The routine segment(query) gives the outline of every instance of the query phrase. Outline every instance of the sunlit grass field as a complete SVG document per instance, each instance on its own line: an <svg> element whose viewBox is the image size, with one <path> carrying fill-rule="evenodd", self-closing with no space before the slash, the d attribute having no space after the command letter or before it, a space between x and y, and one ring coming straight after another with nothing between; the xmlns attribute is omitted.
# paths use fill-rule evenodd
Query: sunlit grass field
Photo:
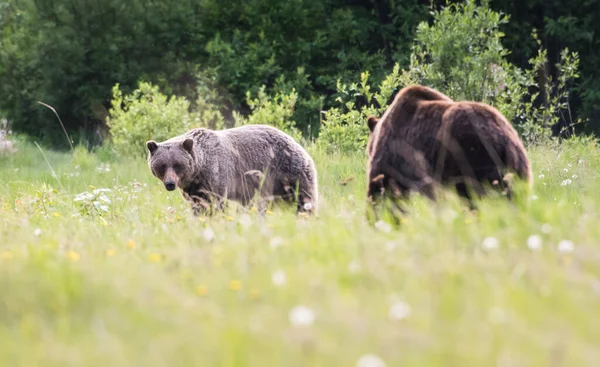
<svg viewBox="0 0 600 367"><path fill-rule="evenodd" d="M500 366L598 366L600 359L600 149L589 141L570 141L555 145L530 148L536 182L530 197L514 206L494 197L479 203L480 213L470 213L451 194L437 205L417 197L409 205L410 214L396 230L385 225L369 226L365 218L365 156L328 155L316 148L310 149L319 170L320 212L319 218L296 218L293 210L275 209L262 219L255 211L238 209L214 218L194 217L178 191L168 193L150 173L145 160L116 160L78 148L74 153L55 153L27 143L17 144L18 153L0 157L0 362L6 366Z"/></svg>

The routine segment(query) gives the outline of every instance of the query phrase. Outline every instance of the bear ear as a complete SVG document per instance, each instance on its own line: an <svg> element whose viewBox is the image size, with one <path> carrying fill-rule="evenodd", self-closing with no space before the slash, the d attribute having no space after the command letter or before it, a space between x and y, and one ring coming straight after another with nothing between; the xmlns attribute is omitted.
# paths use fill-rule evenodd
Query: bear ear
<svg viewBox="0 0 600 367"><path fill-rule="evenodd" d="M158 147L157 143L155 141L151 140L147 142L146 145L151 155L152 154L156 151L156 150Z"/></svg>
<svg viewBox="0 0 600 367"><path fill-rule="evenodd" d="M370 131L372 133L379 121L379 119L375 116L369 116L367 120L367 124Z"/></svg>
<svg viewBox="0 0 600 367"><path fill-rule="evenodd" d="M182 144L183 148L190 153L192 153L193 149L194 142L193 139L189 138L188 138L184 140Z"/></svg>

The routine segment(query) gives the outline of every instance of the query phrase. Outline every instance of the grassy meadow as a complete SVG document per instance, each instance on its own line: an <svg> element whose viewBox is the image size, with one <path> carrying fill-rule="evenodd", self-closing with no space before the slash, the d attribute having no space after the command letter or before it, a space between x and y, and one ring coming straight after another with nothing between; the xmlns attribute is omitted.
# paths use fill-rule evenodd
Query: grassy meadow
<svg viewBox="0 0 600 367"><path fill-rule="evenodd" d="M311 147L319 172L320 217L297 219L293 210L275 209L262 218L251 209L239 209L213 218L194 217L178 191L168 193L151 174L144 160L118 160L77 148L72 154L42 150L26 142L17 143L18 153L0 157L0 361L7 366L413 366L596 366L600 357L600 150L594 143L579 140L529 149L536 179L528 204L511 205L497 197L481 201L479 214L468 212L453 195L435 205L417 196L410 202L410 215L397 230L381 224L371 228L365 220L365 156L329 155Z"/></svg>

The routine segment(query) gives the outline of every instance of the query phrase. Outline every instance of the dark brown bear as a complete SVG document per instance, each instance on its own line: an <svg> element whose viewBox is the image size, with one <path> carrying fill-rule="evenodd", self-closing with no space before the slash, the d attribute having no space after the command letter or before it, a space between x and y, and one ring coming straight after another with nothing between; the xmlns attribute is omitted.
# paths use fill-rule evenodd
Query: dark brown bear
<svg viewBox="0 0 600 367"><path fill-rule="evenodd" d="M367 147L368 157L368 197L372 205L380 203L382 198L391 198L394 210L402 211L397 202L398 199L406 198L411 191L420 192L435 201L435 188L441 184L454 186L459 195L467 199L472 207L473 192L478 196L483 195L488 184L506 193L507 197L511 197L510 177L513 172L522 180L532 183L532 172L524 147L516 131L501 113L489 105L467 101L455 101L431 88L415 85L401 89L381 119L372 116L367 120L370 133Z"/></svg>
<svg viewBox="0 0 600 367"><path fill-rule="evenodd" d="M297 203L297 211L309 214L316 214L318 206L318 195L317 172L313 161L309 154L287 134L275 128L264 125L245 125L240 127L217 131L203 128L197 128L163 142L148 141L147 146L149 153L148 163L153 174L164 183L166 189L170 191L180 188L185 199L189 201L195 214L211 214L215 208L221 209L227 199L247 205L257 196L259 209L264 210L267 203L274 200L280 200Z"/></svg>

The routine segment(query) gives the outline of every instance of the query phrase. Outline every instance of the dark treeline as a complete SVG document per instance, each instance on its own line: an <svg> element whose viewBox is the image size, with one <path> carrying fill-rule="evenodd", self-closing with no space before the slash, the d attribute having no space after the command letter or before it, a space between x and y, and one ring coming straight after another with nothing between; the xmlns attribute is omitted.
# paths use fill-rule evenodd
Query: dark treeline
<svg viewBox="0 0 600 367"><path fill-rule="evenodd" d="M359 73L368 69L374 80L382 79L396 63L407 64L415 28L419 22L430 20L429 0L137 0L0 0L0 113L10 120L15 131L23 132L56 145L65 143L52 112L35 101L42 101L56 108L71 135L96 143L105 133L104 120L110 106L111 87L118 82L125 91L135 88L139 80L149 81L160 86L165 93L187 96L192 102L202 90L199 86L216 89L225 117L233 111L246 112L245 93L266 85L268 91L289 91L294 87L299 94L295 118L299 128L316 132L319 126L320 111L331 106L336 96L336 80L356 80ZM536 29L548 53L549 62L545 73L540 73L540 83L557 75L554 66L563 47L579 52L581 59L581 76L573 91L571 103L572 112L589 119L584 131L600 131L600 74L596 71L600 61L600 7L595 0L492 0L491 7L510 15L511 20L504 28L506 35L503 43L511 52L510 61L525 68L537 49L531 30ZM435 6L445 5L445 1L432 1Z"/></svg>

